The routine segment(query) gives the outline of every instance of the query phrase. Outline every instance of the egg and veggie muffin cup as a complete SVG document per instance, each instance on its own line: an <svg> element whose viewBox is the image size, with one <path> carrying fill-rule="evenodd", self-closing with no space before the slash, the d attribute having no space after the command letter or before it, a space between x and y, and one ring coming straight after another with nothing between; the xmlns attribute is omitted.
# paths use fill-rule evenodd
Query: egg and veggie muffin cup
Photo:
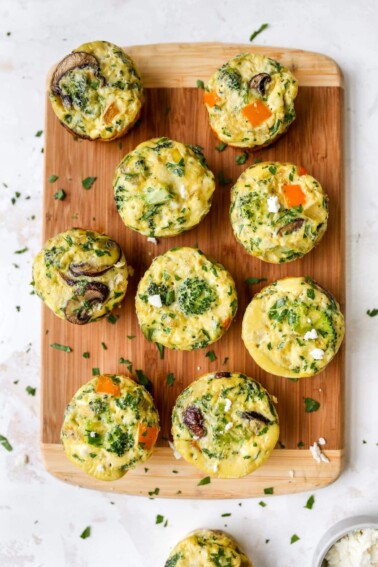
<svg viewBox="0 0 378 567"><path fill-rule="evenodd" d="M176 545L171 552L168 559L165 564L165 567L191 567L194 565L197 567L213 567L217 566L234 567L253 567L252 563L240 548L236 541L232 537L220 530L200 529L190 534Z"/></svg>
<svg viewBox="0 0 378 567"><path fill-rule="evenodd" d="M126 293L128 281L128 269L125 256L118 243L108 236L94 231L77 228L73 228L49 239L34 259L33 266L33 283L35 292L54 313L59 317L77 325L81 325L96 321L104 317L117 305L121 302Z"/></svg>
<svg viewBox="0 0 378 567"><path fill-rule="evenodd" d="M267 286L254 296L245 312L242 325L242 338L252 358L265 371L275 375L291 378L303 378L312 376L324 370L336 354L342 342L345 331L344 319L339 305L332 294L307 277L289 277L277 281Z"/></svg>
<svg viewBox="0 0 378 567"><path fill-rule="evenodd" d="M237 295L234 280L228 271L220 264L208 258L199 249L188 247L172 249L154 259L150 267L139 282L136 297L136 311L139 324L143 333L148 340L171 349L184 350L192 350L204 347L220 339L229 327L237 310Z"/></svg>
<svg viewBox="0 0 378 567"><path fill-rule="evenodd" d="M51 79L49 96L53 110L63 126L73 134L83 139L109 141L121 137L132 127L139 118L143 102L143 87L141 77L132 59L119 47L111 43L103 41L94 41L82 45L76 49L59 62L54 71Z"/></svg>
<svg viewBox="0 0 378 567"><path fill-rule="evenodd" d="M173 236L190 229L198 224L209 211L215 186L214 176L208 167L201 148L197 146L186 145L164 137L149 140L140 144L130 153L125 156L116 170L113 183L116 205L119 213L125 225L142 234L152 237L164 237Z"/></svg>
<svg viewBox="0 0 378 567"><path fill-rule="evenodd" d="M204 100L209 116L210 126L221 141L231 146L253 149L259 149L272 143L286 131L295 118L294 102L298 89L297 80L289 70L273 59L258 54L248 53L243 53L231 59L215 72L208 82L204 94Z"/></svg>
<svg viewBox="0 0 378 567"><path fill-rule="evenodd" d="M68 459L88 474L100 480L110 481L120 479L129 470L144 462L151 456L159 431L159 416L151 397L145 388L125 375L99 375L81 387L76 393L67 407L61 432L61 440Z"/></svg>
<svg viewBox="0 0 378 567"><path fill-rule="evenodd" d="M273 450L279 437L278 416L271 396L259 383L243 374L226 372L216 372L207 374L190 384L178 397L172 413L172 433L175 448L185 460L210 476L221 478L241 478L251 473L263 464Z"/></svg>
<svg viewBox="0 0 378 567"><path fill-rule="evenodd" d="M263 162L251 166L242 173L233 187L231 193L230 219L235 237L250 254L264 261L277 264L293 261L312 250L318 243L326 231L328 218L328 199L319 182L306 172L303 168L289 163Z"/></svg>

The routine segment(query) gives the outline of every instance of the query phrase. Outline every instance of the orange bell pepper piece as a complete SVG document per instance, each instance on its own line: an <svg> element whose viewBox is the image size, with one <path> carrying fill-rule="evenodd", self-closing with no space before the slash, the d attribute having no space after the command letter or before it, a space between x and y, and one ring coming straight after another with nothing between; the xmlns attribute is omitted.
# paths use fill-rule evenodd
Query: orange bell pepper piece
<svg viewBox="0 0 378 567"><path fill-rule="evenodd" d="M110 376L101 375L98 378L96 386L96 393L103 393L112 395L116 396L120 396L120 388L118 384L114 382Z"/></svg>
<svg viewBox="0 0 378 567"><path fill-rule="evenodd" d="M138 437L138 443L143 444L145 449L149 450L153 447L157 439L159 431L158 427L150 427L144 423L139 424Z"/></svg>
<svg viewBox="0 0 378 567"><path fill-rule="evenodd" d="M307 174L307 170L302 166L299 166L298 169L298 175L300 176L305 175Z"/></svg>
<svg viewBox="0 0 378 567"><path fill-rule="evenodd" d="M242 111L243 115L248 119L253 127L257 127L268 119L272 114L269 108L260 100L257 100L243 108Z"/></svg>
<svg viewBox="0 0 378 567"><path fill-rule="evenodd" d="M282 188L288 207L295 207L300 205L304 205L306 202L306 197L300 185L296 185L283 185Z"/></svg>
<svg viewBox="0 0 378 567"><path fill-rule="evenodd" d="M204 103L211 107L213 107L221 100L218 96L214 91L208 92L209 91L204 91Z"/></svg>

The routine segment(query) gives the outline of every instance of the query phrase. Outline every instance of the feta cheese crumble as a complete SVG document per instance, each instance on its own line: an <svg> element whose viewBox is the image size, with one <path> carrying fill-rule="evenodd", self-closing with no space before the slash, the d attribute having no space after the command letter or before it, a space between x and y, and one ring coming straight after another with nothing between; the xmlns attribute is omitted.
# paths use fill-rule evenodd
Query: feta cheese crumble
<svg viewBox="0 0 378 567"><path fill-rule="evenodd" d="M305 333L304 338L305 341L310 340L318 338L318 334L316 330L314 328L309 331Z"/></svg>
<svg viewBox="0 0 378 567"><path fill-rule="evenodd" d="M156 294L157 295L152 295L148 297L148 301L151 305L155 307L160 308L162 307L162 303L160 295Z"/></svg>
<svg viewBox="0 0 378 567"><path fill-rule="evenodd" d="M325 558L326 564L329 567L376 567L378 564L378 529L370 528L359 530L355 530L344 536L334 544L328 552Z"/></svg>
<svg viewBox="0 0 378 567"><path fill-rule="evenodd" d="M310 353L314 360L322 360L325 354L323 350L318 348L314 348Z"/></svg>
<svg viewBox="0 0 378 567"><path fill-rule="evenodd" d="M320 445L324 445L326 444L326 440L322 437L320 437L318 441L319 446Z"/></svg>
<svg viewBox="0 0 378 567"><path fill-rule="evenodd" d="M230 399L226 398L225 399L224 411L227 412L230 410L232 403Z"/></svg>
<svg viewBox="0 0 378 567"><path fill-rule="evenodd" d="M330 462L328 458L321 450L319 446L315 441L312 446L311 445L309 449L315 461L319 464L322 462L328 463Z"/></svg>
<svg viewBox="0 0 378 567"><path fill-rule="evenodd" d="M228 422L225 426L225 432L226 432L232 428L233 424L232 422Z"/></svg>
<svg viewBox="0 0 378 567"><path fill-rule="evenodd" d="M280 205L279 200L277 196L271 196L267 198L268 207L268 211L272 213L277 213L280 209Z"/></svg>
<svg viewBox="0 0 378 567"><path fill-rule="evenodd" d="M158 240L154 237L149 237L148 236L147 241L156 245L158 244Z"/></svg>
<svg viewBox="0 0 378 567"><path fill-rule="evenodd" d="M96 468L96 472L101 473L103 473L105 469L104 470L104 466L103 464L99 464Z"/></svg>

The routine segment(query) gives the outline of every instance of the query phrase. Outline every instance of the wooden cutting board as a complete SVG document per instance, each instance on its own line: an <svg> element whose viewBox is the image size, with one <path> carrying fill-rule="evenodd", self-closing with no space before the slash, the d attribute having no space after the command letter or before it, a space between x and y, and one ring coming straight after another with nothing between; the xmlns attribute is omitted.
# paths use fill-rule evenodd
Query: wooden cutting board
<svg viewBox="0 0 378 567"><path fill-rule="evenodd" d="M141 120L123 140L109 143L76 141L59 123L46 99L44 221L43 240L74 226L105 232L122 244L129 264L136 269L115 325L105 320L82 327L61 320L43 306L42 329L42 450L46 467L56 477L81 486L146 496L158 486L160 497L201 498L238 498L264 495L264 488L274 487L274 494L311 490L332 483L343 469L344 361L343 347L329 367L318 376L294 382L264 373L250 358L241 339L241 323L246 306L262 285L248 286L244 280L248 277L266 277L268 283L286 276L310 276L332 292L344 308L345 289L344 266L345 259L342 130L343 80L337 64L324 55L296 50L214 43L196 44L165 44L125 47L140 68L146 89L146 102ZM182 142L202 145L211 170L235 181L242 172L257 159L287 161L302 165L319 180L330 198L329 228L319 246L304 258L285 265L266 264L248 255L233 237L229 217L230 185L217 187L210 213L198 227L175 238L160 239L157 246L123 225L115 207L112 186L113 173L121 158L141 142L155 136L167 136ZM210 484L198 487L198 482L204 475L182 460L175 459L169 446L171 409L177 396L191 382L208 371L231 370L242 372L258 380L277 398L281 429L280 443L264 466L248 477L238 480L212 480ZM140 466L115 483L105 483L87 476L67 460L59 443L59 434L65 407L77 389L92 377L92 367L106 373L126 373L126 366L119 363L120 357L131 360L134 369L141 369L153 381L154 397L160 414L162 430L158 446L146 467ZM210 347L218 358L212 363L205 355L209 348L188 352L165 351L165 358L160 361L155 344L147 343L138 326L134 309L134 298L138 281L154 257L173 247L195 245L224 265L236 280L239 298L239 308L235 322L223 338ZM208 125L207 113L202 101L203 91L195 87L197 79L207 81L211 74L231 57L246 50L271 56L294 71L300 86L296 103L297 119L286 134L273 146L251 154L245 165L237 165L235 159L242 151L230 147L220 154L214 149L218 143ZM331 462L316 464L308 447L320 437L326 438L325 451ZM314 413L305 413L303 397L310 397L320 402L320 409ZM80 181L89 176L98 177L91 189L85 191ZM70 354L49 347L54 342L73 348ZM62 187L68 195L64 201L54 200L54 193ZM174 386L166 385L167 373L175 373ZM51 173L60 177L53 185L47 181ZM84 351L90 352L89 360L82 357Z"/></svg>

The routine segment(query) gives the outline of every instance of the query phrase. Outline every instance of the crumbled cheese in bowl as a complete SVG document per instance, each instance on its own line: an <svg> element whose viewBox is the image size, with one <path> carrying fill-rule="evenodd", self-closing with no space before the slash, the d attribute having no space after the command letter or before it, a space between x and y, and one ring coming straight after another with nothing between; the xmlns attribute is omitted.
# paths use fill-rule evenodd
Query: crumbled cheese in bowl
<svg viewBox="0 0 378 567"><path fill-rule="evenodd" d="M325 562L324 567L378 567L378 529L370 528L353 531L343 537L334 544L328 552L325 558Z"/></svg>

